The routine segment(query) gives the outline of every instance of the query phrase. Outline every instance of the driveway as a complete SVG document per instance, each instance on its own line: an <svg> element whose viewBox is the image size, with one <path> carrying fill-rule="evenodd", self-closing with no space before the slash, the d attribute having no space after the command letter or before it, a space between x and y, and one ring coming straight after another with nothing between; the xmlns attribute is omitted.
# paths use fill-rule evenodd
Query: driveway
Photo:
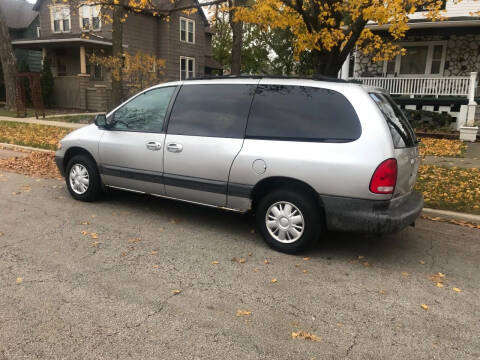
<svg viewBox="0 0 480 360"><path fill-rule="evenodd" d="M419 220L415 228L409 228L398 234L384 237L332 234L316 247L297 257L271 251L256 234L251 217L135 194L114 192L98 203L83 203L71 200L62 181L30 178L22 175L0 172L0 346L0 359L369 359L478 359L480 355L480 231L450 224ZM300 330L317 335L320 341L291 337ZM250 315L236 316L238 310L250 311Z"/></svg>

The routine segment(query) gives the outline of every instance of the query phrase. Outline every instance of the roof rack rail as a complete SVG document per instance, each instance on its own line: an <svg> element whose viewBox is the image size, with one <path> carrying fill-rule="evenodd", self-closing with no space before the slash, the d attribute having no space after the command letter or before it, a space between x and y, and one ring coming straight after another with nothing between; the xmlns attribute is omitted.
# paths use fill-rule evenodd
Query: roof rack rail
<svg viewBox="0 0 480 360"><path fill-rule="evenodd" d="M226 79L298 79L313 80L330 82L347 83L348 81L343 79L335 78L322 75L318 74L310 76L294 76L276 75L278 76L272 75L253 75L243 74L241 75L207 75L195 77L187 79L185 81L196 80L203 80Z"/></svg>

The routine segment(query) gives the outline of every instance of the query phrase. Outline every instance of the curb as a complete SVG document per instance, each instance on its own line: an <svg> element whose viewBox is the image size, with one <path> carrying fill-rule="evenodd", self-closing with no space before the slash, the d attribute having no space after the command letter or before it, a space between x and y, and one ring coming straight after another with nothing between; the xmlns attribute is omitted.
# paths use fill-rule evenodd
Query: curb
<svg viewBox="0 0 480 360"><path fill-rule="evenodd" d="M6 143L0 143L0 147L7 148L14 150L20 149L21 150L25 150L30 152L34 151L39 152L48 152L46 153L54 152L54 150L51 150L40 148L31 147L18 145Z"/></svg>
<svg viewBox="0 0 480 360"><path fill-rule="evenodd" d="M459 220L475 223L480 224L480 215L477 215L457 212L442 210L433 209L429 208L425 208L422 210L422 214L430 216L443 217L441 218Z"/></svg>

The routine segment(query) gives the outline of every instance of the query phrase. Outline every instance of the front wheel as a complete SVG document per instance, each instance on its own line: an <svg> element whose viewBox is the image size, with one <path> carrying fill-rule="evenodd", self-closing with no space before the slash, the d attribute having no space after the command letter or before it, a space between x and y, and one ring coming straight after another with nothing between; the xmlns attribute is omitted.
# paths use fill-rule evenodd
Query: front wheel
<svg viewBox="0 0 480 360"><path fill-rule="evenodd" d="M317 203L307 193L285 189L278 189L268 194L261 199L256 210L256 221L262 235L267 244L274 249L283 252L293 254L305 249L320 237L321 229L321 221L320 212Z"/></svg>
<svg viewBox="0 0 480 360"><path fill-rule="evenodd" d="M95 163L88 157L84 155L76 155L68 163L66 171L66 184L71 196L78 200L91 202L97 199L101 191L101 186L100 177Z"/></svg>

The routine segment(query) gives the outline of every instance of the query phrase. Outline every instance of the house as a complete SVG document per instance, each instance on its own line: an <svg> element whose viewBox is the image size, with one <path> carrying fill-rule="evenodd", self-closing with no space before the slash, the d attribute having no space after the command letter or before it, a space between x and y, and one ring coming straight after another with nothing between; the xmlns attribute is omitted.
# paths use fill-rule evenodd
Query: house
<svg viewBox="0 0 480 360"><path fill-rule="evenodd" d="M52 0L37 0L32 9L39 12L39 23L38 38L33 40L16 40L11 43L17 49L28 49L41 50L43 58L49 57L54 78L54 98L58 107L85 110L105 111L111 108L111 73L101 66L89 63L89 55L93 52L110 55L112 47L112 24L101 21L100 6L84 6L77 7L67 2L56 2ZM212 58L211 38L212 34L203 11L199 11L189 15L181 11L171 13L168 21L150 15L137 13L129 14L123 25L123 48L131 55L141 52L166 60L163 78L166 82L207 74L220 67ZM171 5L169 0L159 0L159 6L168 11ZM182 6L197 0L184 0ZM128 96L128 88L124 93Z"/></svg>
<svg viewBox="0 0 480 360"><path fill-rule="evenodd" d="M32 9L32 5L25 0L0 0L0 9L1 9L9 31L10 38L14 41L24 39L31 40L36 39L37 35L38 19L38 13ZM18 65L22 69L28 68L31 71L37 72L41 70L41 52L27 49L15 49L15 53ZM0 100L5 100L5 91L3 81L3 76L1 76L2 70L0 66Z"/></svg>
<svg viewBox="0 0 480 360"><path fill-rule="evenodd" d="M399 55L391 61L372 62L371 58L358 52L354 54L352 61L345 64L342 70L342 77L356 80L366 84L386 88L395 97L395 101L404 109L421 109L439 112L447 112L456 118L456 129L460 130L466 126L471 127L480 121L480 111L477 106L479 91L478 83L480 68L480 2L476 0L447 0L443 2L445 20L433 22L427 19L425 10L410 15L409 26L406 37L398 43L407 50L405 56ZM388 25L367 24L375 33L386 35Z"/></svg>

